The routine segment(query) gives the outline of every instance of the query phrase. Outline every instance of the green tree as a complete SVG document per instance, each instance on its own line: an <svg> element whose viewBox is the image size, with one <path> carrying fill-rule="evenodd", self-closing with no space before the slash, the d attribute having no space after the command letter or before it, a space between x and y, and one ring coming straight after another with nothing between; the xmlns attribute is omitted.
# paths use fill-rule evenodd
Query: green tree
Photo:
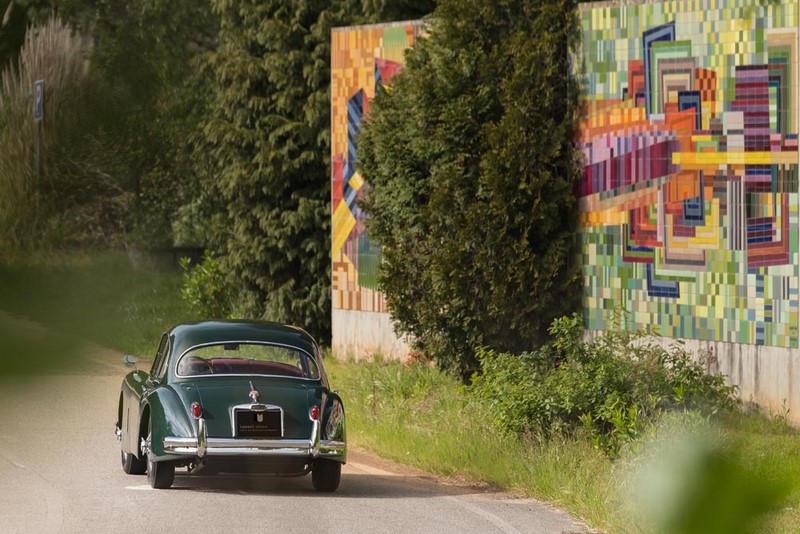
<svg viewBox="0 0 800 534"><path fill-rule="evenodd" d="M219 48L209 62L215 78L216 96L212 116L203 126L202 160L207 170L207 189L212 191L225 216L218 228L217 252L223 269L230 273L229 288L239 293L237 314L293 323L303 326L325 343L330 337L330 28L376 20L404 12L393 3L382 1L362 3L356 0L272 0L256 3L231 0L214 0L213 8L220 18Z"/></svg>
<svg viewBox="0 0 800 534"><path fill-rule="evenodd" d="M551 320L574 309L579 296L577 262L573 261L577 211L572 187L580 171L573 143L576 131L578 85L573 79L569 57L579 38L575 1L570 0L441 0L434 14L430 34L407 54L406 68L375 101L359 142L360 171L371 186L363 206L369 216L368 232L381 243L383 258L378 280L387 296L398 331L410 334L417 348L433 356L443 367L456 369L466 377L477 368L476 349L483 345L499 351L521 352L545 341Z"/></svg>
<svg viewBox="0 0 800 534"><path fill-rule="evenodd" d="M114 124L110 127L115 145L127 155L125 168L128 186L134 194L132 241L145 248L170 247L177 241L172 228L180 221L181 208L191 203L200 192L190 141L210 102L211 82L209 72L197 68L201 57L215 49L219 21L211 11L210 0L130 0L126 2L109 2L102 0L56 0L60 10L70 13L72 18L91 22L96 45L93 61L106 86L105 91L119 103L113 113Z"/></svg>
<svg viewBox="0 0 800 534"><path fill-rule="evenodd" d="M353 15L346 3L317 0L274 0L256 3L225 0L215 0L212 6L220 18L219 49L210 59L216 82L216 98L211 119L204 124L203 134L212 167L208 185L218 192L226 213L219 244L222 264L231 276L230 284L239 290L238 314L300 324L326 340L331 330L324 311L329 307L329 186L327 181L329 162L329 119L327 87L329 83L330 27L350 21Z"/></svg>
<svg viewBox="0 0 800 534"><path fill-rule="evenodd" d="M361 19L361 23L369 23L386 22L421 19L430 14L433 10L435 6L435 2L431 0L362 0L363 15Z"/></svg>

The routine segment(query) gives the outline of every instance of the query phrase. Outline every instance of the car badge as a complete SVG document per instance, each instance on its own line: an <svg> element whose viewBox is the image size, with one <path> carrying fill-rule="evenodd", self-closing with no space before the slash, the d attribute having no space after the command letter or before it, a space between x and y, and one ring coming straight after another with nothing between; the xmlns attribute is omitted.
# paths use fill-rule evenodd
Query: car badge
<svg viewBox="0 0 800 534"><path fill-rule="evenodd" d="M258 413L256 416L257 422L262 423L264 419L264 415L262 413Z"/></svg>
<svg viewBox="0 0 800 534"><path fill-rule="evenodd" d="M249 395L252 400L254 404L258 403L259 392L257 391L253 385L252 381L250 381L250 387L251 391L250 391Z"/></svg>

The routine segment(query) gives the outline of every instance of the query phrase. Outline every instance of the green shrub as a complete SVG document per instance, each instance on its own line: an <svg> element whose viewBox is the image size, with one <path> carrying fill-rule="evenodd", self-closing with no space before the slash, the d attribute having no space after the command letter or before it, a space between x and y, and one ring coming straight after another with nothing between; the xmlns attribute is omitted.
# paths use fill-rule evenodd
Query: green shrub
<svg viewBox="0 0 800 534"><path fill-rule="evenodd" d="M705 413L713 413L735 406L735 388L725 385L723 377L706 374L702 358L695 361L679 342L667 347L648 331L629 332L617 327L603 333L591 340L584 340L582 323L578 315L555 320L550 327L553 343L536 351L517 355L484 349L479 354L482 372L474 375L469 390L475 398L492 406L494 424L505 431L549 434L556 430L585 431L591 436L596 446L615 456L621 444L637 437L666 409L695 409Z"/></svg>
<svg viewBox="0 0 800 534"><path fill-rule="evenodd" d="M184 275L184 282L181 292L183 298L190 306L194 314L199 318L207 319L216 318L229 318L233 312L233 300L230 287L226 282L226 275L219 260L206 250L202 261L192 267L189 258L181 258L180 265Z"/></svg>

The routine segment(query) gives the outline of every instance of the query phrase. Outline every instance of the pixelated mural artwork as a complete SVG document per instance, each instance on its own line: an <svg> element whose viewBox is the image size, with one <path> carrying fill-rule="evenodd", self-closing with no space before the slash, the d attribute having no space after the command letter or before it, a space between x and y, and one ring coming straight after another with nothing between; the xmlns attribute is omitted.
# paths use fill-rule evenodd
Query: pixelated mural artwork
<svg viewBox="0 0 800 534"><path fill-rule="evenodd" d="M358 208L357 200L363 195L365 183L356 169L357 134L377 90L402 69L404 51L412 45L424 26L422 21L335 29L332 33L332 80L331 84L332 112L332 303L334 309L381 312L388 312L385 297L377 288L376 279L378 249L365 233L364 216Z"/></svg>
<svg viewBox="0 0 800 534"><path fill-rule="evenodd" d="M750 0L688 0L637 4L582 4L580 12L583 40L578 62L584 85L585 113L580 142L586 165L579 189L581 212L581 244L585 285L584 314L587 329L605 329L615 309L627 309L628 328L651 326L669 337L789 347L798 347L798 245L797 2L782 0L761 3Z"/></svg>

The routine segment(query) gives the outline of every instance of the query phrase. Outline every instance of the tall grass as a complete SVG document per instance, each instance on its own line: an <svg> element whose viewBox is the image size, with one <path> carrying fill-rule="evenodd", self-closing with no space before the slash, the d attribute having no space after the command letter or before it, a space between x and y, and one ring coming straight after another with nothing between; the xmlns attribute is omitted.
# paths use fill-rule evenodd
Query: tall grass
<svg viewBox="0 0 800 534"><path fill-rule="evenodd" d="M88 72L88 57L92 47L90 39L74 31L52 15L43 25L29 28L17 64L12 64L3 69L0 87L0 210L0 237L17 244L42 230L46 212L53 208L52 203L58 202L56 185L58 178L52 159L48 157L58 142L58 126L65 109L73 103L86 84ZM33 87L36 80L45 80L44 105L45 118L39 125L33 121ZM39 128L40 173L37 174L35 156Z"/></svg>
<svg viewBox="0 0 800 534"><path fill-rule="evenodd" d="M329 359L326 363L332 382L346 402L350 443L371 450L387 458L465 482L489 484L521 495L540 498L568 511L601 531L619 533L679 532L683 533L750 532L800 532L800 438L797 432L778 419L755 413L731 412L713 420L692 411L671 412L640 439L624 444L617 459L612 459L593 445L587 435L555 433L546 438L500 432L491 423L490 407L470 400L459 381L425 365L375 361L357 362ZM651 481L665 471L679 474L673 486ZM640 498L656 496L653 510Z"/></svg>
<svg viewBox="0 0 800 534"><path fill-rule="evenodd" d="M613 463L587 441L557 435L546 441L529 436L520 437L495 431L490 424L491 416L483 405L470 402L457 379L423 364L415 363L407 366L396 362L344 362L332 359L326 363L332 382L345 399L348 421L348 438L353 444L376 452L382 456L463 482L485 484L510 490L519 494L544 499L570 511L596 526L608 528L610 503L613 496Z"/></svg>
<svg viewBox="0 0 800 534"><path fill-rule="evenodd" d="M93 47L91 38L71 28L52 15L42 25L29 28L18 61L3 70L0 86L0 235L0 251L36 249L52 245L73 246L115 245L129 223L132 201L130 163L136 156L126 143L126 131L120 113L125 96L111 88L91 65ZM33 87L36 80L44 80L44 119L37 124L33 119Z"/></svg>

